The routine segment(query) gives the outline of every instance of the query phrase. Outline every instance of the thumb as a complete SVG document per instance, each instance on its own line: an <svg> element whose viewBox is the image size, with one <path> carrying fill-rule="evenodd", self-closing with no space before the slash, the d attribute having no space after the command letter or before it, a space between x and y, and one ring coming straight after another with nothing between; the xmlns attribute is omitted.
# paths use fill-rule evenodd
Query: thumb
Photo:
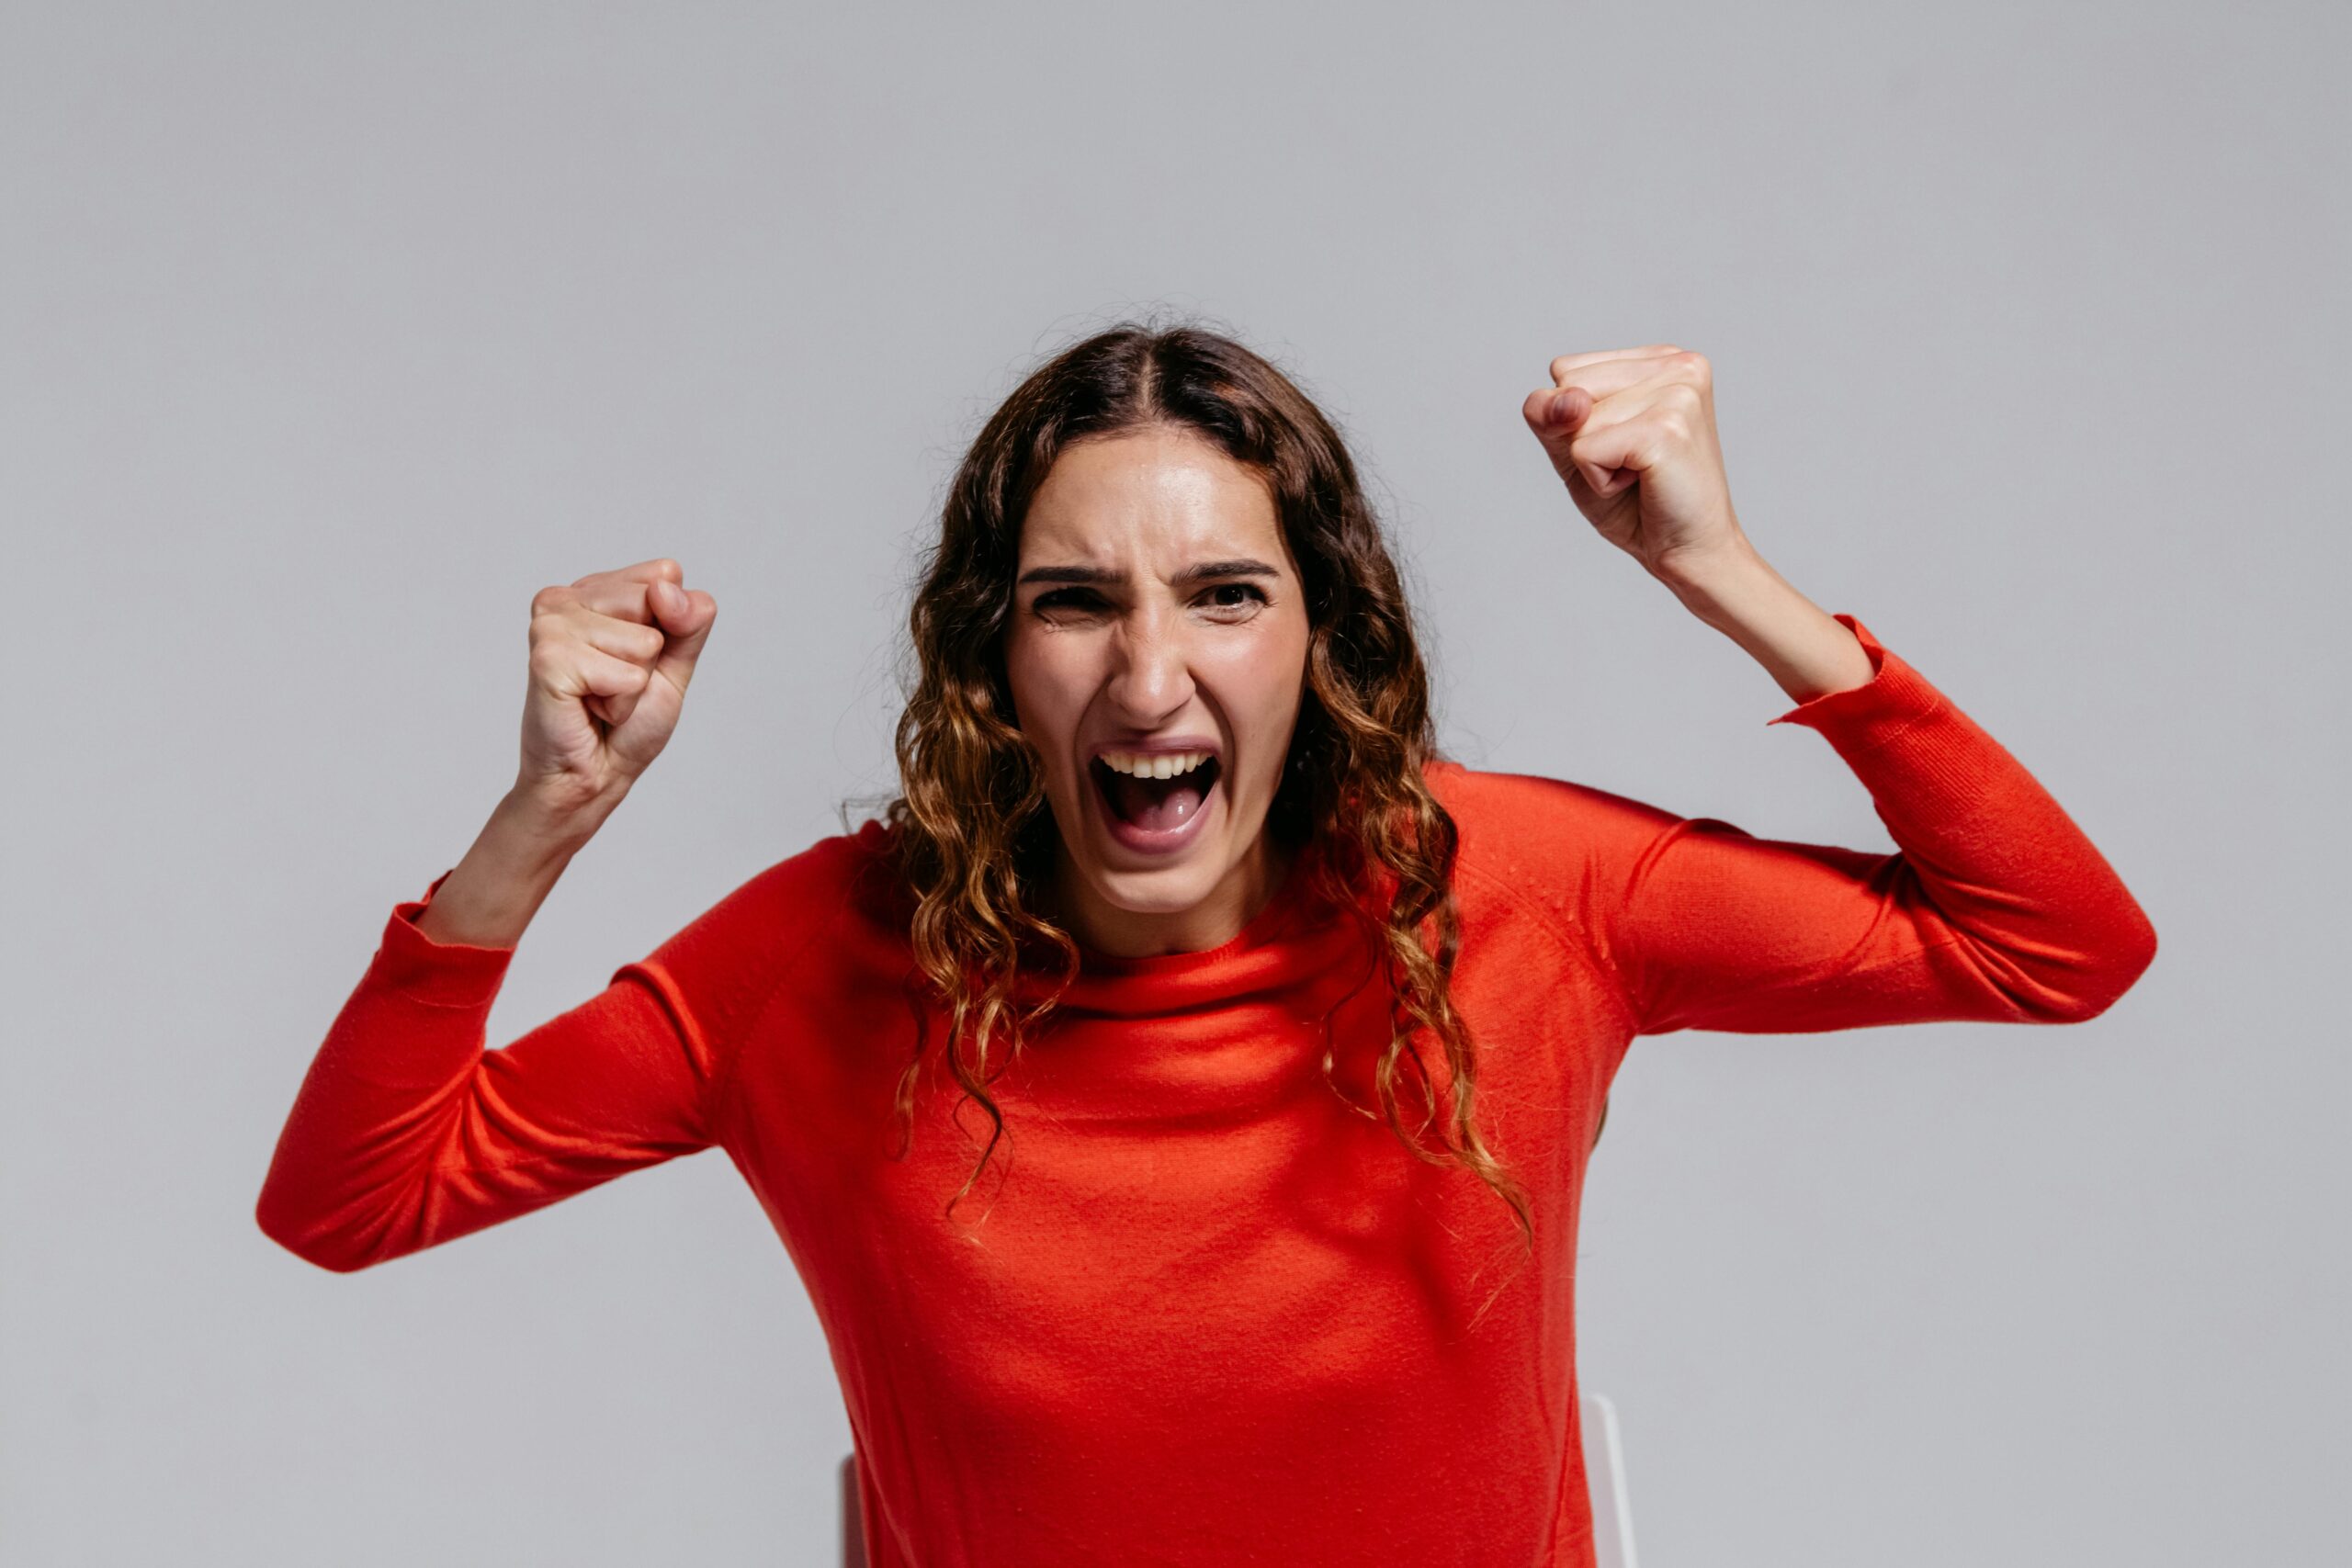
<svg viewBox="0 0 2352 1568"><path fill-rule="evenodd" d="M1591 393L1579 386L1546 388L1529 395L1523 406L1522 414L1543 445L1563 479L1578 479L1597 492L1606 490L1607 468L1597 468L1589 461L1580 466L1569 454L1569 443L1582 429L1597 402Z"/></svg>
<svg viewBox="0 0 2352 1568"><path fill-rule="evenodd" d="M715 623L716 603L710 594L698 591L690 592L664 579L649 591L649 604L660 621L667 643L656 664L654 674L667 676L683 691L687 685L695 665Z"/></svg>

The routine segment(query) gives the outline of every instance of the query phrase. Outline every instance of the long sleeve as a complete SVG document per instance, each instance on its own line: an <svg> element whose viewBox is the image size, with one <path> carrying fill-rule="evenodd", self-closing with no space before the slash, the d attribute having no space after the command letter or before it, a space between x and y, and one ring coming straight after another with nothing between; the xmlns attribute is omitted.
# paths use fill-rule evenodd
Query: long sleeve
<svg viewBox="0 0 2352 1568"><path fill-rule="evenodd" d="M525 1213L631 1170L709 1146L712 1090L751 998L732 945L756 877L639 962L621 965L604 991L498 1049L484 1050L485 1021L514 950L433 942L414 923L448 874L445 871L419 899L395 905L373 959L317 1050L281 1134L254 1212L261 1229L300 1258L339 1273L379 1264Z"/></svg>
<svg viewBox="0 0 2352 1568"><path fill-rule="evenodd" d="M1890 852L1764 839L1715 817L1687 817L1589 785L1536 775L1438 770L1465 829L1464 859L1512 886L1621 1001L1634 1036L1691 1028L1735 1032L1806 1032L1938 1020L2062 1023L2091 1019L2113 1004L2153 962L2157 940L2151 921L2093 843L2016 759L1852 615L1837 615L1867 650L1874 672L1863 685L1811 698L1767 722L1808 727L1826 739L1865 788L1896 847Z"/></svg>
<svg viewBox="0 0 2352 1568"><path fill-rule="evenodd" d="M2109 864L2038 781L2010 754L1852 615L1838 615L1867 650L1875 672L1865 685L1813 698L1767 722L1800 724L1821 734L1863 784L1897 848L1890 853L1760 839L1716 818L1683 818L1611 796L1610 820L1625 852L1596 887L1589 921L1637 1017L1637 1031L1812 1032L1925 1021L2076 1021L2098 1016L2124 993L2153 961L2157 940L2151 922Z"/></svg>

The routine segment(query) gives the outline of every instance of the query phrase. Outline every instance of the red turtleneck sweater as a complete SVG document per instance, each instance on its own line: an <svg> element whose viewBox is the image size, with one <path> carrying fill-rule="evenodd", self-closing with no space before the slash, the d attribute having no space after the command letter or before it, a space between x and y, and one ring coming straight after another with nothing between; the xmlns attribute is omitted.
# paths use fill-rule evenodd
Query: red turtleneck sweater
<svg viewBox="0 0 2352 1568"><path fill-rule="evenodd" d="M1946 1019L2060 1024L2101 1013L2153 960L2153 926L2091 842L2018 761L1849 615L1873 662L1873 679L1777 716L1818 730L1867 788L1897 848L1891 853L1770 840L1577 784L1433 763L1427 778L1460 827L1457 1007L1480 1051L1475 1111L1531 1195L1538 1253L1473 1334L1466 1327L1518 1241L1508 1209L1473 1175L1413 1159L1387 1127L1346 1107L1321 1074L1328 1028L1339 1080L1366 1107L1389 1016L1353 924L1310 901L1295 874L1237 937L1213 950L1130 961L1091 956L1047 1029L994 1086L1008 1137L952 1219L942 1213L978 1155L947 1119L953 1089L920 1099L910 1155L896 1161L892 1095L915 1041L908 951L875 822L763 869L581 1005L490 1051L484 1023L513 950L433 942L412 923L432 896L394 906L373 959L319 1048L281 1134L256 1210L265 1233L322 1269L357 1271L514 1218L640 1167L718 1145L743 1174L798 1269L828 1338L857 1449L868 1559L876 1568L1264 1563L1569 1568L1592 1562L1574 1354L1573 1269L1582 1177L1607 1089L1634 1036L1675 1031L1812 1032ZM1442 1086L1443 1051L1423 1039L1419 1054ZM989 1119L967 1102L961 1122L985 1138Z"/></svg>

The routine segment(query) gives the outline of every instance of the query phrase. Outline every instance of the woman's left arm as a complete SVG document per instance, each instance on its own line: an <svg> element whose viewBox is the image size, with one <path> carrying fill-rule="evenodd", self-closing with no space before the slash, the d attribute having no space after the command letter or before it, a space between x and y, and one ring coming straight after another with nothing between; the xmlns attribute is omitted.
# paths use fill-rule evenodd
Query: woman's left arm
<svg viewBox="0 0 2352 1568"><path fill-rule="evenodd" d="M1554 360L1555 387L1531 395L1523 412L1582 512L1604 537L1636 558L1697 617L1748 650L1798 705L1770 722L1801 724L1822 734L1865 785L1898 848L1892 855L1758 840L1719 819L1656 814L1648 827L1628 822L1618 874L1594 877L1598 906L1586 912L1647 1034L1688 1027L1733 1031L1806 1031L1936 1019L2068 1021L2096 1016L2131 987L2154 957L2154 926L2098 851L2022 765L1852 615L1828 615L1779 575L1750 545L1732 509L1714 430L1709 367L1702 356L1663 344ZM1620 837L1591 818L1595 844Z"/></svg>

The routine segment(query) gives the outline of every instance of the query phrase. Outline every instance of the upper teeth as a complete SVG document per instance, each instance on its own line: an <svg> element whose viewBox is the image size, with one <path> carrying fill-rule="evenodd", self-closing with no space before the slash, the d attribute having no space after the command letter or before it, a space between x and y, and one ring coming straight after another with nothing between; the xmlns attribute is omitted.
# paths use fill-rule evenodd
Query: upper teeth
<svg viewBox="0 0 2352 1568"><path fill-rule="evenodd" d="M1108 752L1102 753L1100 760L1114 771L1140 777L1165 779L1189 772L1213 757L1213 752L1204 750L1155 754Z"/></svg>

